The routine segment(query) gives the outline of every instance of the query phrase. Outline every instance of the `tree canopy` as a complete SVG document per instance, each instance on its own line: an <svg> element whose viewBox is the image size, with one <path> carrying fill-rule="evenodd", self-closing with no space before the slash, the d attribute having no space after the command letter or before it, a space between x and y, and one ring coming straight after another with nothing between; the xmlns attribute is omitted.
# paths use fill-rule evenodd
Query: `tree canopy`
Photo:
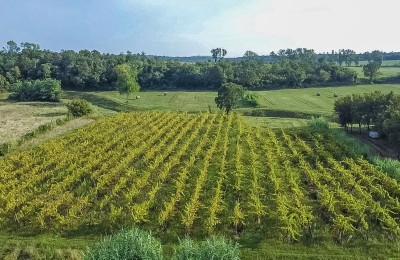
<svg viewBox="0 0 400 260"><path fill-rule="evenodd" d="M209 90L217 90L223 82L239 84L246 88L253 90L261 90L291 88L302 88L312 86L352 84L357 80L357 73L350 68L338 66L337 54L316 54L313 50L301 48L281 50L265 59L266 56L257 56L253 51L247 51L244 56L236 59L225 58L227 51L222 48L214 48L210 54L210 61L196 62L181 62L169 57L159 57L149 56L144 53L135 54L130 52L118 54L101 53L95 50L83 50L79 51L65 50L58 52L41 49L39 45L31 43L21 43L20 45L10 40L0 53L0 74L3 88L11 89L13 84L19 81L43 79L51 78L61 81L62 89L85 90L116 90L117 74L115 67L122 64L126 64L135 69L137 82L143 90L166 89ZM373 52L363 55L365 59L373 59L377 53Z"/></svg>
<svg viewBox="0 0 400 260"><path fill-rule="evenodd" d="M129 98L129 95L140 90L140 87L137 81L137 71L127 64L120 64L122 65L117 65L115 68L117 76L116 88L121 95L124 94L127 96L127 102Z"/></svg>
<svg viewBox="0 0 400 260"><path fill-rule="evenodd" d="M224 83L218 90L218 94L215 100L217 107L221 109L226 111L226 113L229 113L238 103L243 97L244 93L244 91L243 87L237 84L231 83Z"/></svg>
<svg viewBox="0 0 400 260"><path fill-rule="evenodd" d="M379 51L373 51L368 57L368 63L365 65L363 65L363 72L365 76L369 78L370 83L372 83L375 78L379 75L379 70L381 66L383 58L382 57L382 53Z"/></svg>
<svg viewBox="0 0 400 260"><path fill-rule="evenodd" d="M392 142L397 145L400 154L400 95L396 94L392 92L386 95L378 91L369 93L365 93L364 95L356 94L342 97L337 100L334 105L334 109L338 117L339 123L347 128L350 124L350 128L354 124L358 124L361 132L361 125L367 125L369 131L371 125L373 125L374 129L389 137Z"/></svg>

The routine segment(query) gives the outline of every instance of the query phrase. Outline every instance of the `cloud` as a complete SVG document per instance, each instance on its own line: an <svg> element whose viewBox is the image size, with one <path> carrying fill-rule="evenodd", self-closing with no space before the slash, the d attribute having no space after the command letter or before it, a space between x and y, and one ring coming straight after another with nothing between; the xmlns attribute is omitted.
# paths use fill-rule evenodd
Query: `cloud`
<svg viewBox="0 0 400 260"><path fill-rule="evenodd" d="M400 3L394 0L381 0L378 5L377 1L345 0L328 1L324 0L268 0L264 1L258 0L247 5L228 10L220 15L214 17L205 23L202 31L195 33L187 34L186 37L199 41L203 41L206 46L224 46L234 54L239 55L248 49L261 53L265 53L283 48L295 48L300 47L313 48L319 51L327 51L342 48L351 48L361 52L374 49L391 50L397 50L400 42L399 34L393 32L393 25L397 23L397 13L400 8Z"/></svg>
<svg viewBox="0 0 400 260"><path fill-rule="evenodd" d="M149 54L170 55L208 55L211 48L222 47L228 50L228 56L241 56L248 49L263 55L284 48L295 48L299 47L312 48L319 52L342 48L350 48L359 52L377 49L388 51L399 50L400 37L396 27L400 2L396 0L380 0L379 2L370 0L269 0L156 0L61 0L57 1L45 0L28 1L18 0L0 1L0 30L5 33L0 34L0 40L4 43L8 40L13 39L18 42L24 41L38 43L44 47L56 50L65 49L96 49L100 51L117 53L129 50L136 52L144 51Z"/></svg>

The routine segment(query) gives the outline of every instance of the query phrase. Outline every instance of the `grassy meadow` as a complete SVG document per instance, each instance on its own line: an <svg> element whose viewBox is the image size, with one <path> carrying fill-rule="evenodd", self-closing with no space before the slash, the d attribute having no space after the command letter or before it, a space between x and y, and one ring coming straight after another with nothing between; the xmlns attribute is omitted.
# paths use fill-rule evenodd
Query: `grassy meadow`
<svg viewBox="0 0 400 260"><path fill-rule="evenodd" d="M382 62L382 66L385 67L395 66L400 65L400 60L383 60ZM360 60L359 65L364 65L368 63L368 61L361 61Z"/></svg>
<svg viewBox="0 0 400 260"><path fill-rule="evenodd" d="M3 143L13 141L37 128L42 125L52 122L58 119L65 118L67 114L67 110L65 106L61 104L53 103L27 102L17 103L6 101L3 94L3 98L0 99L0 144Z"/></svg>
<svg viewBox="0 0 400 260"><path fill-rule="evenodd" d="M381 67L379 71L378 79L381 78L389 77L398 75L399 73L400 75L400 67ZM358 79L366 79L368 78L364 76L363 69L362 67L349 67L352 69L356 71L358 76L357 75Z"/></svg>
<svg viewBox="0 0 400 260"><path fill-rule="evenodd" d="M267 110L272 111L266 114L269 119L258 120L260 124L265 125L260 121L265 121L266 124L271 123L271 127L287 127L286 123L292 119L297 118L293 122L293 126L304 125L304 121L298 119L305 119L312 115L319 115L330 116L333 112L333 105L335 101L334 93L339 97L351 94L378 91L385 93L392 91L396 93L400 93L400 85L386 84L377 84L373 85L361 85L337 87L310 88L296 89L289 89L265 91L256 91L255 93L259 95L259 100L260 106L256 108L248 107L237 108L237 112L248 113L254 110ZM105 92L66 92L65 98L81 97L86 99L105 111L112 111L116 112L121 111L148 110L175 111L186 111L190 112L203 111L218 111L214 99L218 93L214 92L189 92L185 91L163 92L152 91L144 92L139 92L135 95L131 95L127 103L126 96L122 95L115 91L109 91ZM317 97L317 93L322 94ZM137 100L136 96L141 96ZM254 116L258 116L255 112ZM278 121L282 118L281 122Z"/></svg>

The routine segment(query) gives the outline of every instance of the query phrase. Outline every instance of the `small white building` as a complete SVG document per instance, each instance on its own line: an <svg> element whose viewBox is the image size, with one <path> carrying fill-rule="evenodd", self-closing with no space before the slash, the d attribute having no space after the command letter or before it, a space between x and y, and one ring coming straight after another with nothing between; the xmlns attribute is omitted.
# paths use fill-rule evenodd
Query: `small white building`
<svg viewBox="0 0 400 260"><path fill-rule="evenodd" d="M375 131L369 131L369 136L374 139L378 139L379 137L379 133Z"/></svg>

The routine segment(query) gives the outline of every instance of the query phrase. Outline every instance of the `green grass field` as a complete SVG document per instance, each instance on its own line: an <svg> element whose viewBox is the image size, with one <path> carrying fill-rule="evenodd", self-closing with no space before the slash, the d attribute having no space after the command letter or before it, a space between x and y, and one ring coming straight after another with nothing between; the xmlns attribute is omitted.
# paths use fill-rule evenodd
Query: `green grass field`
<svg viewBox="0 0 400 260"><path fill-rule="evenodd" d="M396 93L400 93L400 85L378 84L373 85L363 85L339 87L308 88L300 89L290 89L266 91L259 91L255 92L260 96L260 108L239 108L238 111L246 112L256 109L262 109L291 112L300 112L308 114L315 114L328 116L333 113L334 95L343 96L356 93L365 93L379 90L386 94L393 90ZM97 106L107 110L116 111L151 110L186 111L209 111L209 107L213 112L218 110L215 104L214 99L218 93L214 92L187 92L183 91L167 92L166 97L163 92L139 92L140 99L136 99L134 94L126 103L126 97L120 95L115 91L110 91L106 92L67 92L65 96L67 98L80 97L85 98ZM322 96L317 96L318 92Z"/></svg>
<svg viewBox="0 0 400 260"><path fill-rule="evenodd" d="M380 73L378 76L378 78L382 78L394 76L398 75L400 72L400 67L381 67L379 71ZM352 69L356 71L358 76L358 79L366 79L365 75L364 77L363 68L361 67L349 67Z"/></svg>
<svg viewBox="0 0 400 260"><path fill-rule="evenodd" d="M385 60L382 62L382 66L386 66L388 67L398 65L400 64L400 60ZM361 61L360 60L359 65L364 65L368 63L368 61Z"/></svg>

